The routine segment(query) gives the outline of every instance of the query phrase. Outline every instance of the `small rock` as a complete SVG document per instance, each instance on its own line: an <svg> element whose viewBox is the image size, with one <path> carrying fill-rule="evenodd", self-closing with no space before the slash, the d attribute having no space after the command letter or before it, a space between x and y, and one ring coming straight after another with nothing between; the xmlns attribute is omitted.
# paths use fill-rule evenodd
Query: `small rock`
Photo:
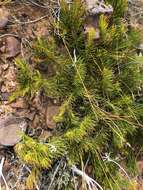
<svg viewBox="0 0 143 190"><path fill-rule="evenodd" d="M16 70L14 66L12 65L10 65L9 68L4 75L5 80L15 81L16 79Z"/></svg>
<svg viewBox="0 0 143 190"><path fill-rule="evenodd" d="M21 132L26 130L27 125L26 121L22 118L13 116L7 116L0 119L0 144L4 146L13 146L18 143L21 139L20 134Z"/></svg>
<svg viewBox="0 0 143 190"><path fill-rule="evenodd" d="M91 15L100 14L111 13L113 12L113 8L109 3L107 6L104 0L85 0L85 2L86 8L89 14Z"/></svg>
<svg viewBox="0 0 143 190"><path fill-rule="evenodd" d="M7 91L7 90L4 84L1 86L1 91L2 93L6 93Z"/></svg>
<svg viewBox="0 0 143 190"><path fill-rule="evenodd" d="M12 58L16 56L20 53L20 49L21 49L19 40L17 38L10 36L5 39L6 53L6 58Z"/></svg>
<svg viewBox="0 0 143 190"><path fill-rule="evenodd" d="M2 93L0 93L1 100L4 101L8 101L8 99L10 94L6 92Z"/></svg>
<svg viewBox="0 0 143 190"><path fill-rule="evenodd" d="M11 107L14 108L26 109L28 106L28 105L23 98L20 98L15 101L16 102L11 103Z"/></svg>
<svg viewBox="0 0 143 190"><path fill-rule="evenodd" d="M11 92L15 90L16 88L16 84L12 81L5 81L5 82L1 87L1 92Z"/></svg>
<svg viewBox="0 0 143 190"><path fill-rule="evenodd" d="M9 17L9 13L7 9L3 8L0 8L0 29L2 29L7 25Z"/></svg>
<svg viewBox="0 0 143 190"><path fill-rule="evenodd" d="M9 65L10 64L3 64L2 67L3 70L6 71L8 69Z"/></svg>
<svg viewBox="0 0 143 190"><path fill-rule="evenodd" d="M1 105L0 106L0 117L4 116L9 113L13 113L14 110L8 105L3 104Z"/></svg>
<svg viewBox="0 0 143 190"><path fill-rule="evenodd" d="M57 115L59 112L59 110L60 106L54 105L48 105L46 111L46 123L48 127L48 128L52 129L56 128L56 123L53 119L53 117Z"/></svg>

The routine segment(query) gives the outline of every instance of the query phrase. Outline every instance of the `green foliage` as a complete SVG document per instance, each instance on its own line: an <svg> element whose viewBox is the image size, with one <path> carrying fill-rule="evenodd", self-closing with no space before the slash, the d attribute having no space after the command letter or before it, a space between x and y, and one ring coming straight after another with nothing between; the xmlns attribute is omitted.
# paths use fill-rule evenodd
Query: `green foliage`
<svg viewBox="0 0 143 190"><path fill-rule="evenodd" d="M46 40L39 38L33 47L34 59L33 57L35 69L39 65L47 65L47 71L31 70L28 64L24 62L18 61L19 69L18 80L20 84L20 88L24 95L28 94L32 95L41 88L44 89L46 95L52 97L62 100L59 114L54 117L55 122L60 123L61 128L55 132L55 136L44 144L36 141L28 137L24 136L24 141L18 145L18 153L22 160L39 169L51 166L54 160L65 155L68 161L68 165L77 164L79 168L83 168L89 158L88 166L92 165L92 170L90 175L93 176L104 189L118 190L132 185L131 181L123 177L119 169L119 166L113 163L105 162L102 158L105 153L111 153L113 159L118 158L118 164L124 162L125 170L131 172L135 167L135 161L136 151L133 151L136 145L140 145L137 142L138 131L142 132L143 120L142 115L143 109L142 102L136 99L143 82L142 77L142 70L143 58L137 56L135 48L139 41L138 37L138 32L128 28L127 23L122 20L123 13L126 9L126 1L118 0L120 1L112 0L107 2L114 6L114 12L108 20L103 14L99 19L100 39L96 42L93 37L95 31L91 31L86 41L82 29L84 22L83 16L85 11L83 6L80 1L75 0L70 6L61 0L61 8L60 19L56 26L59 31L59 37L50 37ZM52 74L49 75L49 67L52 67Z"/></svg>
<svg viewBox="0 0 143 190"><path fill-rule="evenodd" d="M107 0L108 3L111 4L114 9L113 15L114 13L114 19L115 17L118 18L124 15L124 14L127 9L128 1L126 0Z"/></svg>
<svg viewBox="0 0 143 190"><path fill-rule="evenodd" d="M62 157L60 156L64 155L66 147L65 146L61 139L54 139L50 142L46 144L46 143L44 144L40 143L33 139L25 135L23 135L23 139L22 143L19 143L16 147L17 152L25 163L27 163L35 167L42 168L47 168L51 166L52 159L55 158ZM32 152L31 150L32 147Z"/></svg>
<svg viewBox="0 0 143 190"><path fill-rule="evenodd" d="M64 2L66 1L62 0L61 1L61 11L59 21L59 23L57 23L57 26L63 38L65 38L65 39L68 44L70 48L74 48L75 46L78 50L78 46L80 49L80 47L83 42L83 33L82 35L83 24L85 11L84 4L79 0L73 0L73 1L70 5ZM79 22L74 22L77 21Z"/></svg>
<svg viewBox="0 0 143 190"><path fill-rule="evenodd" d="M43 62L45 61L46 63L44 64L48 64L49 63L50 65L51 61L53 64L56 60L56 55L57 53L55 52L56 48L55 46L55 42L53 38L49 38L48 41L44 40L45 39L38 38L36 42L33 45L33 47L35 51L35 60L37 63L42 61Z"/></svg>
<svg viewBox="0 0 143 190"><path fill-rule="evenodd" d="M28 63L24 60L21 60L19 59L15 61L18 71L17 76L17 80L19 84L16 91L14 92L10 98L10 101L12 101L16 98L20 96L24 96L27 95L31 97L32 97L38 92L42 85L42 79L40 74L38 70L32 71Z"/></svg>

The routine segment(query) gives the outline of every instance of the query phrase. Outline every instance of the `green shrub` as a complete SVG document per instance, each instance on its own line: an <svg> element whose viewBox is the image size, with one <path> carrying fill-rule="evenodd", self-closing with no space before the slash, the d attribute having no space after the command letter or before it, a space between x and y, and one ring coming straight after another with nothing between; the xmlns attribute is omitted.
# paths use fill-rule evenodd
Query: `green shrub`
<svg viewBox="0 0 143 190"><path fill-rule="evenodd" d="M89 157L88 165L92 165L92 170L90 174L104 189L118 190L124 188L133 189L132 182L120 172L120 168L118 164L124 163L124 168L133 178L131 171L135 171L136 165L136 155L138 154L135 147L141 148L142 144L138 141L139 135L138 131L142 129L142 116L143 108L142 101L138 101L138 95L143 82L142 77L142 68L143 58L137 56L135 47L139 44L138 32L129 28L125 20L122 16L126 9L126 5L125 1L110 0L107 2L112 4L114 8L113 14L108 19L105 15L101 15L99 20L100 38L98 41L92 41L92 35L89 34L90 40L86 39L82 29L84 24L83 14L86 12L80 1L74 0L70 6L61 0L60 20L55 25L59 31L59 36L48 37L50 39L39 39L34 45L35 66L44 62L45 65L53 67L53 75L49 76L47 71L47 75L36 71L30 71L28 65L20 63L20 68L18 78L21 88L24 89L24 96L29 92L33 95L33 87L35 92L42 86L47 96L53 97L59 99L59 96L62 100L60 111L54 118L57 123L61 123L61 129L48 141L43 144L26 138L23 142L17 145L19 156L25 161L38 169L50 167L53 160L58 159L64 155L67 158L69 166L76 165L82 169ZM106 162L102 159L107 153L111 155L113 161L118 158L118 162ZM55 149L55 154L49 150L48 145L52 142ZM27 161L27 152L32 155ZM41 162L46 158L49 162ZM33 148L33 143L35 143L36 148Z"/></svg>

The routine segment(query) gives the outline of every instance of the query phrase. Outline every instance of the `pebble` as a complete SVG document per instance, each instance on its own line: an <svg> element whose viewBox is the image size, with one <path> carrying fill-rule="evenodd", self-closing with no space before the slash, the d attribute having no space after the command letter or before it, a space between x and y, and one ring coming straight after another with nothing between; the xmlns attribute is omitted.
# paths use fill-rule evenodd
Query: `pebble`
<svg viewBox="0 0 143 190"><path fill-rule="evenodd" d="M8 101L9 97L10 94L6 92L2 93L0 93L1 100L4 101Z"/></svg>
<svg viewBox="0 0 143 190"><path fill-rule="evenodd" d="M8 10L4 8L0 8L0 29L4 29L7 24L8 24L9 16L9 11Z"/></svg>
<svg viewBox="0 0 143 190"><path fill-rule="evenodd" d="M5 41L6 53L5 51L6 55L6 58L12 58L18 55L19 54L21 49L20 42L18 39L12 36L10 36L6 38Z"/></svg>
<svg viewBox="0 0 143 190"><path fill-rule="evenodd" d="M20 132L21 134L21 132L26 130L27 125L26 121L22 118L13 116L6 116L0 119L0 145L7 146L13 146L18 143L21 139Z"/></svg>
<svg viewBox="0 0 143 190"><path fill-rule="evenodd" d="M59 110L60 106L56 105L48 105L46 111L46 123L48 128L52 129L56 128L56 123L53 119L53 117L57 115L59 112Z"/></svg>

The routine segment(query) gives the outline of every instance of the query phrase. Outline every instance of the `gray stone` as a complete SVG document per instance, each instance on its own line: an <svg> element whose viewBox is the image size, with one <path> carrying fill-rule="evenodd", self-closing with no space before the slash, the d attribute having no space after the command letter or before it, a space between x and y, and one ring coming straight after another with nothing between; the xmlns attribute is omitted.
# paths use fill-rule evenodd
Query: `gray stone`
<svg viewBox="0 0 143 190"><path fill-rule="evenodd" d="M113 7L110 5L106 5L104 1L105 0L85 0L86 8L87 12L91 15L101 14L102 12L102 14L111 13L113 12Z"/></svg>
<svg viewBox="0 0 143 190"><path fill-rule="evenodd" d="M27 125L26 121L22 118L13 116L6 116L0 119L0 145L7 146L13 146L18 143L21 139L21 135L22 131L25 131L27 126Z"/></svg>

